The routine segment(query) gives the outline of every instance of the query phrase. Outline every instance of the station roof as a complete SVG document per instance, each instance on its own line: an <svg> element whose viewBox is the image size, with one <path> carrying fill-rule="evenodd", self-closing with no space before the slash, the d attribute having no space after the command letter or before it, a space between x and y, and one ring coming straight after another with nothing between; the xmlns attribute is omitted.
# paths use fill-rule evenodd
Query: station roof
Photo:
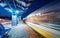
<svg viewBox="0 0 60 38"><path fill-rule="evenodd" d="M6 17L11 18L12 13L17 11L16 10L20 11L19 12L19 14L17 15L22 16L23 19L25 17L34 11L42 7L47 4L51 3L52 2L57 0L0 0L0 17L4 17L2 18Z"/></svg>

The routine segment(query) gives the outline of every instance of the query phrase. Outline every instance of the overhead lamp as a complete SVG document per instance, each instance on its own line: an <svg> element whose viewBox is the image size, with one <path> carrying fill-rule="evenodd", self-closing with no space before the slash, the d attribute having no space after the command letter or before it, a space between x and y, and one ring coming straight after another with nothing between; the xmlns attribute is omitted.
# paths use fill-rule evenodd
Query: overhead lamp
<svg viewBox="0 0 60 38"><path fill-rule="evenodd" d="M11 11L13 10L9 9L10 12L13 12Z"/></svg>
<svg viewBox="0 0 60 38"><path fill-rule="evenodd" d="M12 9L8 8L6 8L4 9L12 13L13 12Z"/></svg>
<svg viewBox="0 0 60 38"><path fill-rule="evenodd" d="M18 15L19 11L17 9L15 13L17 13Z"/></svg>

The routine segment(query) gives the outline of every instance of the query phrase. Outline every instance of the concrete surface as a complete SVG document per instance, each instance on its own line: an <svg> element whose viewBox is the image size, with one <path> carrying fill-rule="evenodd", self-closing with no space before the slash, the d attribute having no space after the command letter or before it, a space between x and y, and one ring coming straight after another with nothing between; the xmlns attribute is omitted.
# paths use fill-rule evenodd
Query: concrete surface
<svg viewBox="0 0 60 38"><path fill-rule="evenodd" d="M10 38L29 38L29 35L25 28L22 24L21 22L17 25L19 26L12 26L12 28L10 32L9 33Z"/></svg>

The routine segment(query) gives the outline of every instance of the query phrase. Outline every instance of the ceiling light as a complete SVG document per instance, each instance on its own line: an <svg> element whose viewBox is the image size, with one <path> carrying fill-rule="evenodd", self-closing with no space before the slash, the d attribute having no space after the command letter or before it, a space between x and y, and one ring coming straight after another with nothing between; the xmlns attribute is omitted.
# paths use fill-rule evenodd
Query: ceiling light
<svg viewBox="0 0 60 38"><path fill-rule="evenodd" d="M16 11L17 15L19 12L17 9Z"/></svg>

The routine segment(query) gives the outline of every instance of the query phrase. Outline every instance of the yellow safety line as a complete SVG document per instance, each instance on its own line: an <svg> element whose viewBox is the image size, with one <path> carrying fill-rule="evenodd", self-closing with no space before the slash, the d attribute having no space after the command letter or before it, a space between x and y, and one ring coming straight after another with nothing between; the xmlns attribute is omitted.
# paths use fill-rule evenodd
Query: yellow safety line
<svg viewBox="0 0 60 38"><path fill-rule="evenodd" d="M47 38L56 38L54 36L46 32L41 29L34 27L32 27L35 31Z"/></svg>

